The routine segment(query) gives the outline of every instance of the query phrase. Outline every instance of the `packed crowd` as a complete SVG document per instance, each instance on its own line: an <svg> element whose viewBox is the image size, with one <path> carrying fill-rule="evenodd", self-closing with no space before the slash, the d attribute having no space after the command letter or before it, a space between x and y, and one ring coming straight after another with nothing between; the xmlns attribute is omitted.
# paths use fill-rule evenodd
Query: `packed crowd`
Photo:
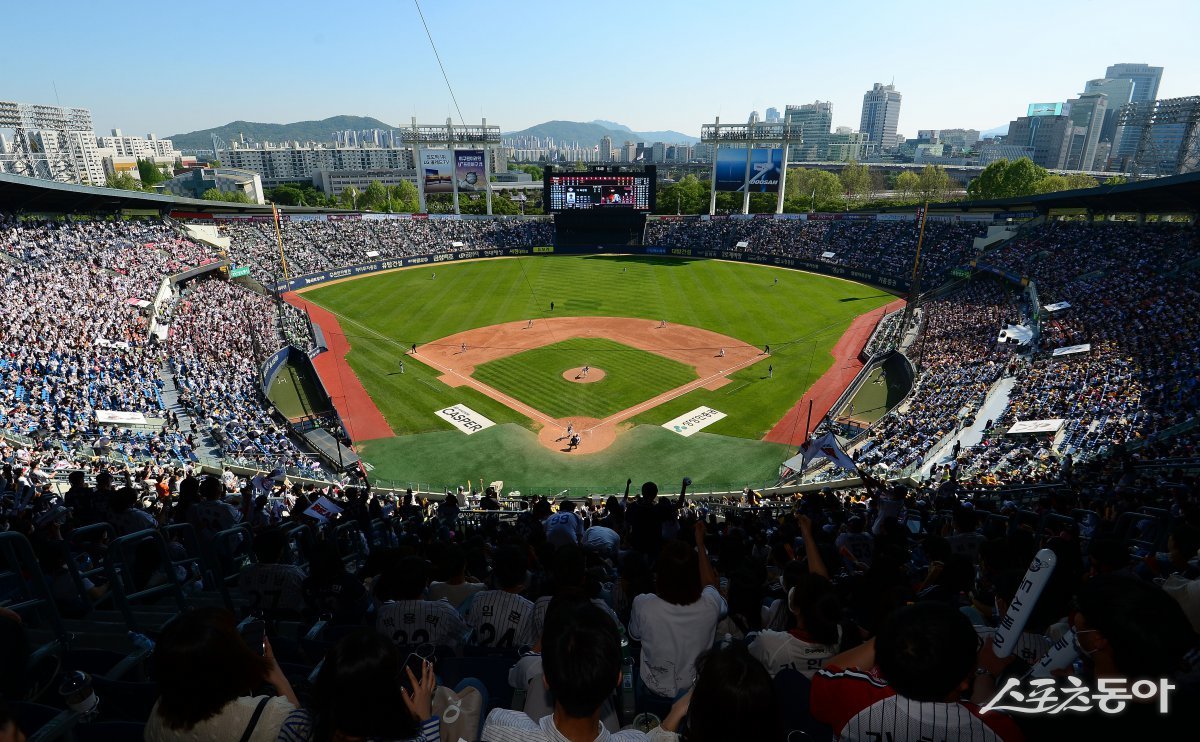
<svg viewBox="0 0 1200 742"><path fill-rule="evenodd" d="M241 286L221 281L199 281L183 299L174 293L157 307L154 302L166 277L215 259L209 247L180 237L170 224L159 220L43 220L0 214L0 244L8 258L0 267L4 274L4 299L0 306L0 336L7 350L0 360L0 426L10 434L33 440L36 463L51 473L99 454L129 464L145 461L163 465L195 461L199 441L163 403L164 369L175 371L185 404L231 457L272 468L278 463L294 464L295 450L254 390L258 362L288 340L306 350L312 343L304 316L292 307L274 309L268 299ZM141 413L147 421L139 427L98 422L97 412ZM32 463L12 460L6 443L6 462L15 465ZM164 332L151 331L154 322Z"/></svg>
<svg viewBox="0 0 1200 742"><path fill-rule="evenodd" d="M178 299L167 343L169 360L180 392L180 403L194 421L213 435L229 459L252 460L271 469L278 460L294 457L296 449L282 426L274 421L258 390L258 368L268 355L285 344L279 329L276 305L268 298L223 280L200 280L187 287Z"/></svg>
<svg viewBox="0 0 1200 742"><path fill-rule="evenodd" d="M1066 302L1070 307L1044 315L1041 342L1028 363L1019 365L1007 408L996 421L999 432L1022 420L1061 419L1065 421L1058 451L1086 457L1111 447L1143 439L1195 416L1200 395L1200 351L1195 332L1200 326L1200 292L1196 291L1196 269L1179 269L1200 247L1196 229L1179 226L1086 225L1052 224L981 259L1034 277L1042 306ZM971 464L981 472L1001 471L1008 481L1033 475L1055 476L1059 467L1056 459L1036 453L1048 443L1019 441L997 435L988 439ZM1088 350L1054 357L1053 350L1088 344Z"/></svg>
<svg viewBox="0 0 1200 742"><path fill-rule="evenodd" d="M711 220L681 220L659 219L648 222L646 244L674 247L733 250L739 242L745 242L750 252L822 261L831 264L879 271L887 275L907 278L913 270L918 240L918 228L912 221L819 221L723 218ZM974 256L973 239L984 235L984 228L977 224L931 221L926 224L922 248L923 279L932 286L944 279L950 270L966 265Z"/></svg>
<svg viewBox="0 0 1200 742"><path fill-rule="evenodd" d="M911 395L900 407L879 420L861 449L860 464L894 473L920 462L939 440L973 420L991 385L1004 374L1013 372L1014 364L1011 347L997 342L999 329L1020 320L1022 310L1017 293L995 283L981 281L948 298L935 300L923 305L923 332L909 352L922 372Z"/></svg>
<svg viewBox="0 0 1200 742"><path fill-rule="evenodd" d="M553 244L554 230L552 221L536 219L511 220L387 219L374 220L340 219L316 221L291 219L280 224L289 275L298 275L368 262L374 259L422 255L452 250L451 243L461 242L464 249L479 249L540 246ZM278 241L273 222L267 221L221 223L221 234L231 237L231 253L236 263L249 266L255 278L266 285L282 279Z"/></svg>
<svg viewBox="0 0 1200 742"><path fill-rule="evenodd" d="M1154 458L1189 456L1193 468L1139 468L1136 456L1081 465L1070 480L1014 502L973 494L953 479L912 489L867 480L861 488L764 499L751 492L741 505L661 496L650 482L636 496L509 503L494 492L449 494L440 502L405 496L397 500L356 488L323 491L273 482L172 475L165 483L139 471L126 477L98 471L93 485L80 471L60 507L46 494L6 525L31 540L62 613L90 615L121 585L71 582L68 561L84 553L103 558L104 543L72 538L73 530L103 520L119 534L184 523L219 554L227 543L235 614L222 607L187 611L153 633L144 716L131 718L128 704L101 702L90 723L136 722L147 740L228 739L249 729L254 740L579 740L784 740L797 732L823 739L1062 739L1065 732L1121 739L1179 728L1200 692L1200 491L1195 473L1200 437L1193 434L1155 445ZM1039 704L999 692L1032 670L1067 689L1083 686L1097 700L1105 687L1122 686L1125 712L1033 713ZM1052 551L1056 564L1040 596L1025 595L1026 571L1040 548ZM184 570L175 576L205 606L202 572ZM1150 677L1167 700L1145 693L1129 695L1129 684ZM11 699L35 678L7 672L5 691ZM171 576L138 564L129 570L147 585ZM341 515L310 517L321 496L341 509ZM1006 658L994 649L997 633L1015 648ZM237 541L217 536L240 523L248 524ZM980 706L996 699L1010 710L980 713ZM23 484L6 473L0 484L11 493Z"/></svg>

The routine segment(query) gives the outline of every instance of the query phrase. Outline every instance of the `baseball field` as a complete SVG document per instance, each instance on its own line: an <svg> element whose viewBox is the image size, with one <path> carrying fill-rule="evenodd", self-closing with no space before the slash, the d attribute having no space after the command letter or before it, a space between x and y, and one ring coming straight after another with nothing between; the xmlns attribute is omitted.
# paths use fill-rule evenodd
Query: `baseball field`
<svg viewBox="0 0 1200 742"><path fill-rule="evenodd" d="M824 373L837 371L831 351L850 326L871 327L894 297L868 286L807 273L718 261L598 255L495 259L406 269L315 287L288 298L294 303L311 303L332 350L318 357L318 371L377 480L435 488L503 479L506 491L582 493L623 489L626 478L658 481L667 492L688 475L700 490L773 483L778 466L795 447L763 439L793 442L798 415L785 416ZM458 405L493 424L468 435L439 412ZM703 407L710 424L694 434L688 425L667 429L662 424ZM568 451L567 425L581 437L579 446Z"/></svg>

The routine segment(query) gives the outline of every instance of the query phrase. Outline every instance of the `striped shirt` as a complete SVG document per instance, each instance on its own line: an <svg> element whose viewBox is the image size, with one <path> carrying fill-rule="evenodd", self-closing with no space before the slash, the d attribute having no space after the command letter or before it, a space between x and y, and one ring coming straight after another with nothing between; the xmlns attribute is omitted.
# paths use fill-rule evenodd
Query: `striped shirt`
<svg viewBox="0 0 1200 742"><path fill-rule="evenodd" d="M531 635L535 640L542 637L544 629L545 617L553 596L542 596L535 601L531 628ZM617 615L607 603L599 598L592 598L591 603L604 611L613 621L615 626L620 628L621 624Z"/></svg>
<svg viewBox="0 0 1200 742"><path fill-rule="evenodd" d="M978 740L982 742L1018 742L1024 738L1015 723L1007 716L993 711L982 717L977 706L968 702L948 703L919 702L898 695L877 672L828 666L816 673L812 680L810 708L814 718L831 726L838 740L872 742L883 740L898 742L925 740Z"/></svg>
<svg viewBox="0 0 1200 742"><path fill-rule="evenodd" d="M538 637L532 636L533 603L520 595L500 590L485 590L475 595L466 610L464 617L472 632L470 643L475 646L505 648L518 648L524 645L532 645Z"/></svg>
<svg viewBox="0 0 1200 742"><path fill-rule="evenodd" d="M386 602L377 609L376 630L400 646L407 646L431 643L438 646L457 647L468 633L468 628L456 610L447 601L406 600Z"/></svg>

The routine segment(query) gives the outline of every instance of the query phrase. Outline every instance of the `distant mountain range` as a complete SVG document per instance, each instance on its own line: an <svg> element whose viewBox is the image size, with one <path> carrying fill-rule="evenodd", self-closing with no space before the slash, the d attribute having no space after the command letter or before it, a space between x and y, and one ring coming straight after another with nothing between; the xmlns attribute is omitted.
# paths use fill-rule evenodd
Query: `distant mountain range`
<svg viewBox="0 0 1200 742"><path fill-rule="evenodd" d="M596 120L589 122L579 122L554 120L516 131L503 133L503 138L529 137L552 138L557 142L576 142L583 146L598 144L603 136L611 136L615 148L619 147L626 141L650 143L661 142L669 144L683 143L694 144L700 142L698 137L671 130L637 132L624 125L612 121Z"/></svg>
<svg viewBox="0 0 1200 742"><path fill-rule="evenodd" d="M1008 123L983 131L980 134L981 138L986 138L1003 135L1007 135L1009 127Z"/></svg>
<svg viewBox="0 0 1200 742"><path fill-rule="evenodd" d="M211 136L215 134L228 143L244 135L249 141L268 142L306 141L331 142L334 131L399 128L371 117L340 115L320 120L296 122L286 124L234 121L222 126L169 136L178 150L207 150L212 148ZM636 132L616 122L598 120L590 122L550 121L519 131L503 133L504 137L534 136L544 138L552 137L558 142L576 142L584 146L598 144L603 135L612 137L615 148L627 140L649 144L655 142L696 144L699 138L674 131L658 131Z"/></svg>
<svg viewBox="0 0 1200 742"><path fill-rule="evenodd" d="M244 134L248 140L277 142L294 141L308 141L331 142L334 131L373 129L391 129L395 127L372 117L341 115L317 121L305 121L283 124L235 121L223 126L170 136L175 147L181 150L212 149L211 135L215 133L228 144Z"/></svg>

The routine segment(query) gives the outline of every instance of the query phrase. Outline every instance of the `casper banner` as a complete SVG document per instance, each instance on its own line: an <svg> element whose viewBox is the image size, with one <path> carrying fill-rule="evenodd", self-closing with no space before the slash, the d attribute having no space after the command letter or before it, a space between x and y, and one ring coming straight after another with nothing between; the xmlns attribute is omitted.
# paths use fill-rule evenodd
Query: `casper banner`
<svg viewBox="0 0 1200 742"><path fill-rule="evenodd" d="M783 166L783 148L755 148L751 151L749 181L748 187L751 192L778 192L781 171ZM718 152L716 172L717 190L739 192L743 191L746 172L746 160L747 154L745 148L720 148Z"/></svg>
<svg viewBox="0 0 1200 742"><path fill-rule="evenodd" d="M451 150L422 150L420 156L424 193L453 193L453 175L452 154Z"/></svg>
<svg viewBox="0 0 1200 742"><path fill-rule="evenodd" d="M459 192L465 192L484 191L486 181L484 155L484 150L456 150L454 154L455 166L455 176Z"/></svg>

